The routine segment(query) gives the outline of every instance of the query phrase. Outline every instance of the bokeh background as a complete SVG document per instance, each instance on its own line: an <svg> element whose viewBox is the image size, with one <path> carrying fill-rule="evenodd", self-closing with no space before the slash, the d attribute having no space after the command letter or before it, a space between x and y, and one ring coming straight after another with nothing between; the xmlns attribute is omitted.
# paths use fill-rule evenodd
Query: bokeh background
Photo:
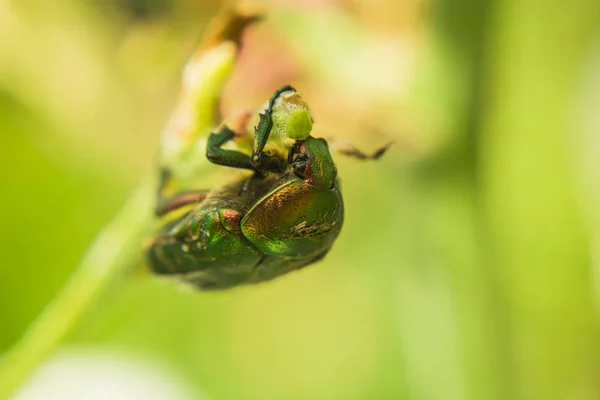
<svg viewBox="0 0 600 400"><path fill-rule="evenodd" d="M225 92L224 112L257 107L280 85L291 82L302 91L314 114L316 136L345 138L369 151L392 139L396 143L383 160L367 163L336 157L343 184L347 216L343 232L329 256L319 264L266 284L219 293L185 291L138 271L92 310L72 336L19 399L117 398L140 399L579 399L600 399L600 31L600 1L591 0L555 3L539 0L290 0L260 2L268 10L266 21L249 29L239 64ZM207 24L223 5L217 0L59 0L53 1L1 0L0 9L0 353L9 348L56 293L99 230L115 214L143 175L153 172L159 134L177 97L180 70Z"/></svg>

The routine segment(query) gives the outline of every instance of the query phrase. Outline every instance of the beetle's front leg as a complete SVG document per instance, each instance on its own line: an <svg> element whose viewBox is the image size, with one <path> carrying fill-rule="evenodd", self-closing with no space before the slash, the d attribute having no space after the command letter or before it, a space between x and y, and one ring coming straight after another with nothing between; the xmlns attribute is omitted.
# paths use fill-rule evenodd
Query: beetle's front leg
<svg viewBox="0 0 600 400"><path fill-rule="evenodd" d="M265 175L266 172L280 172L282 169L282 163L279 157L274 157L264 153L260 154L257 160L253 160L249 155L235 150L227 150L220 147L236 136L235 132L225 125L223 125L218 132L210 135L208 141L206 155L209 161L216 164L235 168L248 169L256 172L261 175Z"/></svg>
<svg viewBox="0 0 600 400"><path fill-rule="evenodd" d="M355 158L361 160L376 160L380 158L389 148L393 143L392 141L388 143L375 150L373 153L369 154L362 151L355 146L349 142L343 140L337 139L328 139L329 148L334 151L346 156Z"/></svg>
<svg viewBox="0 0 600 400"><path fill-rule="evenodd" d="M275 101L283 93L287 91L296 91L292 86L286 85L275 92L269 101L267 108L263 113L259 114L260 119L258 124L255 128L252 152L252 160L258 161L267 142L273 126L272 114Z"/></svg>
<svg viewBox="0 0 600 400"><path fill-rule="evenodd" d="M239 151L223 149L222 146L235 137L235 132L227 127L226 125L223 125L218 132L211 134L208 139L206 154L207 159L211 162L215 164L236 168L247 169L257 171L256 165L252 160L250 156Z"/></svg>

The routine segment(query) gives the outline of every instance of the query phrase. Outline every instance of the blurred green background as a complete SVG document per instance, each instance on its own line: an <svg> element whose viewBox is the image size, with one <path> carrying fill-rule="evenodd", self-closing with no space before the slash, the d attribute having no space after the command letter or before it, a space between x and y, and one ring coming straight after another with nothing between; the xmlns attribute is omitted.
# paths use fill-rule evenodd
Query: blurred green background
<svg viewBox="0 0 600 400"><path fill-rule="evenodd" d="M93 309L63 349L80 354L118 353L159 367L186 389L192 399L600 399L600 236L600 1L588 0L551 4L540 0L342 0L264 1L268 19L248 31L240 61L225 92L224 112L259 106L277 87L290 82L300 89L315 115L315 136L346 138L368 151L392 139L396 144L380 162L363 163L337 157L346 203L346 226L329 256L322 263L266 284L219 293L187 292L138 271ZM59 289L101 227L113 217L141 177L153 171L159 133L174 104L179 87L179 73L205 26L223 5L215 0L57 0L52 2L0 0L0 353L9 348ZM41 399L55 398L49 390Z"/></svg>

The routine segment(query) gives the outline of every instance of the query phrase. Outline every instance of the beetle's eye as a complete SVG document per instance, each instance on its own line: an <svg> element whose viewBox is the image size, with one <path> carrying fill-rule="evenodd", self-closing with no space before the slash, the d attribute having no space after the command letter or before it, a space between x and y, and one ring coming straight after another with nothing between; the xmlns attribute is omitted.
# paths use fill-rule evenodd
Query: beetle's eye
<svg viewBox="0 0 600 400"><path fill-rule="evenodd" d="M304 174L306 169L308 159L305 155L301 154L297 154L297 155L293 163L294 173L301 178L304 178Z"/></svg>

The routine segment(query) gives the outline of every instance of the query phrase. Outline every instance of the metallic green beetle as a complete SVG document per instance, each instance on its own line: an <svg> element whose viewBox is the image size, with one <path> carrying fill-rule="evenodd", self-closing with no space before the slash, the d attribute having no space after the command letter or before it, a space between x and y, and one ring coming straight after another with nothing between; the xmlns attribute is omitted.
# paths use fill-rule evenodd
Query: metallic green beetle
<svg viewBox="0 0 600 400"><path fill-rule="evenodd" d="M147 255L150 267L157 274L174 276L203 290L224 289L242 284L266 281L320 260L327 254L341 230L344 216L344 208L335 166L327 142L309 135L290 146L287 157L264 150L273 126L272 114L274 102L282 93L296 90L287 85L274 93L255 130L251 155L235 150L224 149L223 145L234 138L234 132L225 126L208 138L206 157L213 163L228 167L252 170L252 174L208 192L193 191L179 194L169 199L159 199L156 214L160 216L179 211L184 205L191 208L166 224L150 244ZM386 150L386 146L368 158L377 158Z"/></svg>

